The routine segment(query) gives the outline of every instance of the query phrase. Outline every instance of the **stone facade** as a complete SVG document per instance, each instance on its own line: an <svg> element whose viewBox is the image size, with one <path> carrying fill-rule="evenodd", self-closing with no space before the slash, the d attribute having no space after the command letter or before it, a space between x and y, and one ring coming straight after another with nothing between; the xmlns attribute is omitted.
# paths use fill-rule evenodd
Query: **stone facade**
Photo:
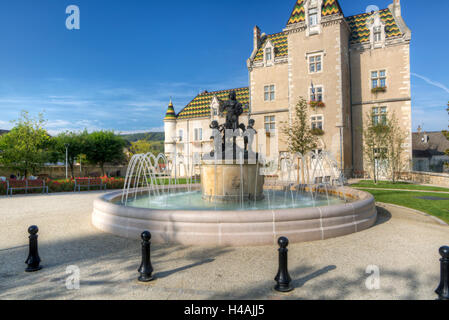
<svg viewBox="0 0 449 320"><path fill-rule="evenodd" d="M410 61L410 47L411 33L402 18L400 0L395 0L387 9L345 18L337 0L297 0L287 25L280 33L265 36L256 25L253 37L254 50L247 62L249 74L249 84L241 98L249 100L243 123L247 123L247 114L257 122L255 128L259 133L255 148L264 151L267 157L279 160L288 149L286 138L282 133L281 128L291 122L298 99L302 97L309 101L322 101L324 106L309 109L310 122L324 131L316 151L327 150L344 170L346 176L350 176L356 171L366 171L363 152L363 132L367 115L375 110L387 110L388 115L395 115L401 126L407 132L408 138L404 145L406 162L411 163L412 155ZM175 152L191 159L194 152L204 153L207 148L211 148L209 123L213 120L223 121L215 111L218 106L218 96L228 91L201 94L177 115L168 114L165 119L166 153L170 158ZM196 128L202 128L202 141L195 141ZM265 134L266 127L274 129Z"/></svg>

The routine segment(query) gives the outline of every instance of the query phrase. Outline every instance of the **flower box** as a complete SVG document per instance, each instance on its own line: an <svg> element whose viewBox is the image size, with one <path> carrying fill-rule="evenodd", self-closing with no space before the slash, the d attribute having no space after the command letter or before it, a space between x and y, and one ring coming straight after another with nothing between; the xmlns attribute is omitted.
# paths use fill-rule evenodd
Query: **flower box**
<svg viewBox="0 0 449 320"><path fill-rule="evenodd" d="M316 136L323 136L324 134L324 130L323 130L319 128L313 128L315 129L311 129L311 133Z"/></svg>
<svg viewBox="0 0 449 320"><path fill-rule="evenodd" d="M374 94L381 93L382 93L386 92L387 88L385 87L375 87L377 88L372 88L371 92Z"/></svg>
<svg viewBox="0 0 449 320"><path fill-rule="evenodd" d="M325 107L325 103L322 101L310 101L309 104L312 108L323 107Z"/></svg>

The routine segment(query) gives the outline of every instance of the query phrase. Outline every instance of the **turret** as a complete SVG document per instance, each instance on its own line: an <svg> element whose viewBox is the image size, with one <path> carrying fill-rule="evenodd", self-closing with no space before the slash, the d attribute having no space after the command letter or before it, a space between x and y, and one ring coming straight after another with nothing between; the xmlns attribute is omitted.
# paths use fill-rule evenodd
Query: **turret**
<svg viewBox="0 0 449 320"><path fill-rule="evenodd" d="M176 135L176 124L177 118L172 101L170 99L170 102L164 120L165 143L165 154L168 156L174 153L174 143L173 139Z"/></svg>

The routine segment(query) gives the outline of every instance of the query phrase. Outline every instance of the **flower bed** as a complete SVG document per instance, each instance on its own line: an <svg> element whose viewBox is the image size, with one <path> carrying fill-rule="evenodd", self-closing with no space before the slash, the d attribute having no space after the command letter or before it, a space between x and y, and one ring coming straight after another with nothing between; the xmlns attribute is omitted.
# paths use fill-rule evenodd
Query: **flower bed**
<svg viewBox="0 0 449 320"><path fill-rule="evenodd" d="M74 192L75 183L75 179L66 179L54 180L47 178L46 183L49 189L49 193L70 192ZM104 184L106 184L108 190L121 189L124 187L124 178L118 178L108 177L104 176L106 177L97 178L102 180ZM0 195L6 195L7 189L7 183L0 181ZM30 189L27 193L42 193L41 190L34 189ZM20 194L25 193L25 190L17 190L14 194ZM81 178L75 178L78 180L86 180L90 178L83 177ZM91 190L99 190L101 187L91 187Z"/></svg>

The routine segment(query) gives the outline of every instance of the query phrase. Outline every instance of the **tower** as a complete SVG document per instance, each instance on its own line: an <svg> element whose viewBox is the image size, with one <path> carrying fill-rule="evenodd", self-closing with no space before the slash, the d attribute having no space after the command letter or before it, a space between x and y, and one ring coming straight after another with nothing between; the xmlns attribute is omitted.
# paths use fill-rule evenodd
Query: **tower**
<svg viewBox="0 0 449 320"><path fill-rule="evenodd" d="M168 158L172 158L174 154L175 150L175 146L176 126L177 119L173 104L171 100L170 101L164 120L165 143L165 153Z"/></svg>

